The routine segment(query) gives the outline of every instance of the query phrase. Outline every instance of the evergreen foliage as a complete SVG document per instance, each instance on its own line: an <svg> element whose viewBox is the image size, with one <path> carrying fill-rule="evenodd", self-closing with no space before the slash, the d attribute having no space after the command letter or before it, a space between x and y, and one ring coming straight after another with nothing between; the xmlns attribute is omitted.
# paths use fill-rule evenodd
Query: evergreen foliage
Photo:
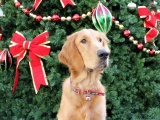
<svg viewBox="0 0 160 120"><path fill-rule="evenodd" d="M88 17L79 21L80 22L68 21L55 23L51 21L45 22L46 21L37 22L32 18L27 16L20 10L14 7L14 2L10 0L2 0L4 16L0 18L0 26L2 29L3 35L3 39L0 43L0 49L8 48L11 39L14 32L17 31L21 32L27 40L32 40L37 35L46 30L49 32L50 36L48 40L50 40L51 52L47 59L43 61L49 83L49 87L41 86L40 90L37 95L35 94L29 67L27 55L22 61L19 68L20 70L20 75L19 84L14 94L12 96L11 90L14 78L16 65L16 60L15 58L12 67L5 71L0 71L0 119L3 120L56 120L56 114L59 107L61 96L61 86L63 81L69 74L68 69L63 65L59 63L57 56L67 36L74 32L84 28L90 28L95 29L92 23L91 17ZM150 56L146 53L137 50L137 49L128 39L124 38L121 31L114 24L108 34L108 37L111 42L111 48L110 67L106 69L102 79L103 84L107 87L107 108L108 120L160 120L160 55L154 56ZM111 0L108 2L101 1L104 5L108 7L115 18L121 22L126 28L130 30L133 36L139 41L144 42L144 36L146 32L143 26L143 22L139 17L137 11L129 12L127 9L127 5L131 0ZM54 14L58 14L61 16L73 16L76 12L80 15L89 11L97 5L97 0L73 0L78 5L74 6L68 6L65 8L61 7L60 0L43 0L41 4L34 13L46 16ZM20 0L25 8L33 6L34 0ZM138 5L143 5L148 6L151 0L132 0L134 2ZM156 39L156 45L160 46L160 34ZM160 6L160 2L157 0L158 6Z"/></svg>

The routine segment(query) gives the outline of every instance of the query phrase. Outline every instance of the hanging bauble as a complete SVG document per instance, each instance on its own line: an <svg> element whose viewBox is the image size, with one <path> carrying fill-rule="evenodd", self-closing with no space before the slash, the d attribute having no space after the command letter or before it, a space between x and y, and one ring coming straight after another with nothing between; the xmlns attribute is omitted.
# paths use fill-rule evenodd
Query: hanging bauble
<svg viewBox="0 0 160 120"><path fill-rule="evenodd" d="M7 69L8 65L11 66L12 64L12 58L11 54L7 48L4 49L4 50L0 52L0 69L2 69L1 65L2 66L4 66L5 70Z"/></svg>
<svg viewBox="0 0 160 120"><path fill-rule="evenodd" d="M94 11L92 15L92 19L93 23L97 30L105 33L108 33L112 25L112 16L109 10L100 2L99 2L96 9Z"/></svg>
<svg viewBox="0 0 160 120"><path fill-rule="evenodd" d="M127 5L129 11L132 11L130 12L135 11L137 5L135 3L131 2Z"/></svg>

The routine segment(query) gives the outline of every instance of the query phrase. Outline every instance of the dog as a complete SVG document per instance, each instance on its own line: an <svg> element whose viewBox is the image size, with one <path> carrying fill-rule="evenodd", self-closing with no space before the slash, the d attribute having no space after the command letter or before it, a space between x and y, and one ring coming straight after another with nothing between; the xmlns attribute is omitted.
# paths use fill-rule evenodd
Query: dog
<svg viewBox="0 0 160 120"><path fill-rule="evenodd" d="M102 33L92 29L83 29L79 31L74 33L67 37L67 39L62 48L62 49L58 55L58 58L60 62L68 67L70 72L70 77L68 78L63 82L62 93L61 101L59 110L57 115L58 119L59 120L105 120L107 116L106 111L106 107L105 88L101 83L100 79L103 72L104 68L108 67L109 56L110 54L109 41L105 34Z"/></svg>

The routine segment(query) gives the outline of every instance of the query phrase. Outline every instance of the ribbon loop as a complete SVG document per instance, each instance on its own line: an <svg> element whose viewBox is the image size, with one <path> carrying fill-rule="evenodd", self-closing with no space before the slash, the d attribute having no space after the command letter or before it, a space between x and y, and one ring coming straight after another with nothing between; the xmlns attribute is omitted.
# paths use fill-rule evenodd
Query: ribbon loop
<svg viewBox="0 0 160 120"><path fill-rule="evenodd" d="M50 42L46 40L49 35L47 31L42 33L36 37L31 41L26 41L23 35L20 33L16 31L13 36L11 42L12 43L9 47L12 55L14 56L12 57L17 57L16 74L14 79L14 83L12 91L13 94L18 84L19 78L19 73L20 73L18 68L21 61L25 56L27 52L28 49L29 51L29 59L31 60L29 63L34 86L36 94L37 94L38 90L39 90L41 85L48 85L48 84L45 72L43 66L43 64L40 58L44 58L45 56L49 55L50 50L50 46L45 45Z"/></svg>
<svg viewBox="0 0 160 120"><path fill-rule="evenodd" d="M23 48L29 50L30 48L30 46L31 42L29 41L24 41L23 44Z"/></svg>

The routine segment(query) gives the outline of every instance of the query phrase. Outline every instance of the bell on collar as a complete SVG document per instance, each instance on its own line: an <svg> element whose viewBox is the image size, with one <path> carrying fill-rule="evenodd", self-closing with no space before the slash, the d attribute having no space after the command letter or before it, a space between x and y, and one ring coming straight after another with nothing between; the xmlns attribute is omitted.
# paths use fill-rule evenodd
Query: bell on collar
<svg viewBox="0 0 160 120"><path fill-rule="evenodd" d="M86 96L86 101L90 101L91 99L91 97L90 96Z"/></svg>

